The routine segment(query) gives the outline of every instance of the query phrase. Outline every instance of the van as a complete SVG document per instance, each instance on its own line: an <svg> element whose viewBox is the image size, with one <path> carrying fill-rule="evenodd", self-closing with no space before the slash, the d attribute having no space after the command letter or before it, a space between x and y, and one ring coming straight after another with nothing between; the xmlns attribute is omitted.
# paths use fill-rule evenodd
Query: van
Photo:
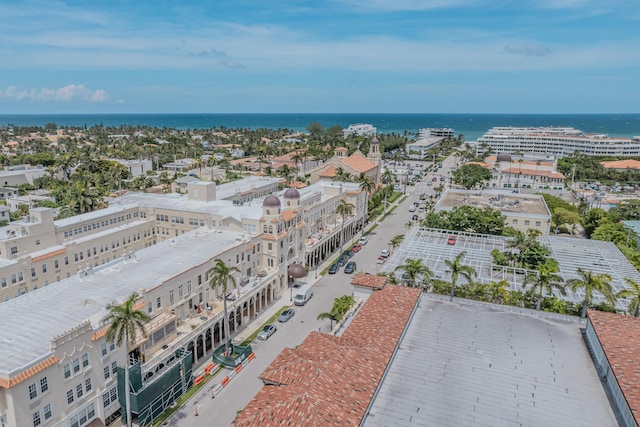
<svg viewBox="0 0 640 427"><path fill-rule="evenodd" d="M296 291L294 298L294 305L298 306L302 306L306 304L311 297L313 296L313 292L312 285L307 284Z"/></svg>

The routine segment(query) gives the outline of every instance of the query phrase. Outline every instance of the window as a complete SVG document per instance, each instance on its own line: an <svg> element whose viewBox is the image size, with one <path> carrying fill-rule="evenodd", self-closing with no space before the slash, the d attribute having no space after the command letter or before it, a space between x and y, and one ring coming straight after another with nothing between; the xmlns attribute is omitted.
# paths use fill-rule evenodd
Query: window
<svg viewBox="0 0 640 427"><path fill-rule="evenodd" d="M42 266L42 272L45 273L47 272L47 266L48 265L44 264Z"/></svg>
<svg viewBox="0 0 640 427"><path fill-rule="evenodd" d="M65 256L64 259L64 263L65 265L69 265L69 260L67 256Z"/></svg>
<svg viewBox="0 0 640 427"><path fill-rule="evenodd" d="M78 398L82 397L83 393L83 384L81 383L76 386L76 393Z"/></svg>
<svg viewBox="0 0 640 427"><path fill-rule="evenodd" d="M47 377L45 377L40 380L40 388L42 393L46 392L48 389L48 381Z"/></svg>
<svg viewBox="0 0 640 427"><path fill-rule="evenodd" d="M31 270L31 276L32 278L36 276L36 271L35 267L32 267Z"/></svg>
<svg viewBox="0 0 640 427"><path fill-rule="evenodd" d="M23 274L22 272L18 272L18 281L22 282L24 279Z"/></svg>
<svg viewBox="0 0 640 427"><path fill-rule="evenodd" d="M88 353L84 353L82 356L82 367L84 368L88 367L89 363L89 358Z"/></svg>
<svg viewBox="0 0 640 427"><path fill-rule="evenodd" d="M529 226L530 224L530 220L524 220L524 224L525 226Z"/></svg>
<svg viewBox="0 0 640 427"><path fill-rule="evenodd" d="M33 413L33 423L34 427L36 427L40 425L41 423L41 419L39 411L35 411L37 412Z"/></svg>
<svg viewBox="0 0 640 427"><path fill-rule="evenodd" d="M518 224L518 220L517 219L513 219L512 222L513 225L517 225Z"/></svg>
<svg viewBox="0 0 640 427"><path fill-rule="evenodd" d="M157 307L158 309L161 308L161 297L157 297L156 302Z"/></svg>
<svg viewBox="0 0 640 427"><path fill-rule="evenodd" d="M107 345L106 343L102 343L101 346L101 350L102 356L106 356L107 354Z"/></svg>
<svg viewBox="0 0 640 427"><path fill-rule="evenodd" d="M88 394L92 389L92 387L91 378L87 378L85 381L85 390Z"/></svg>
<svg viewBox="0 0 640 427"><path fill-rule="evenodd" d="M18 249L15 245L14 247L11 247L10 250L11 255L14 255L18 253Z"/></svg>
<svg viewBox="0 0 640 427"><path fill-rule="evenodd" d="M56 270L59 269L59 262L58 260L54 260L54 267Z"/></svg>
<svg viewBox="0 0 640 427"><path fill-rule="evenodd" d="M104 378L105 380L109 378L110 378L110 370L109 366L107 366L103 368L104 374Z"/></svg>
<svg viewBox="0 0 640 427"><path fill-rule="evenodd" d="M73 370L74 374L79 372L80 370L80 366L79 359L74 359L72 363L73 366Z"/></svg>
<svg viewBox="0 0 640 427"><path fill-rule="evenodd" d="M535 224L536 227L540 227L541 225L541 221L536 221Z"/></svg>
<svg viewBox="0 0 640 427"><path fill-rule="evenodd" d="M11 283L13 284L17 283L16 274L12 274L11 277Z"/></svg>
<svg viewBox="0 0 640 427"><path fill-rule="evenodd" d="M37 397L37 394L36 383L29 385L28 389L29 391L29 395L30 399L33 399Z"/></svg>
<svg viewBox="0 0 640 427"><path fill-rule="evenodd" d="M172 290L171 289L169 293L170 305L172 306L174 303L174 291Z"/></svg>
<svg viewBox="0 0 640 427"><path fill-rule="evenodd" d="M67 391L67 400L68 404L69 404L73 403L74 399L74 394L72 389Z"/></svg>
<svg viewBox="0 0 640 427"><path fill-rule="evenodd" d="M149 314L151 314L153 310L152 303L150 302L148 302L147 306L147 310Z"/></svg>
<svg viewBox="0 0 640 427"><path fill-rule="evenodd" d="M114 342L110 342L109 345L109 349L110 351L114 351L115 349L115 344Z"/></svg>
<svg viewBox="0 0 640 427"><path fill-rule="evenodd" d="M52 412L51 405L49 404L45 404L43 408L44 416L45 420L47 420L52 417Z"/></svg>
<svg viewBox="0 0 640 427"><path fill-rule="evenodd" d="M5 277L3 277L0 279L1 285L1 287L4 288L7 286L7 281Z"/></svg>
<svg viewBox="0 0 640 427"><path fill-rule="evenodd" d="M112 402L115 402L117 399L117 387L115 387L110 390L110 398Z"/></svg>
<svg viewBox="0 0 640 427"><path fill-rule="evenodd" d="M117 372L117 363L114 361L111 366L112 368L112 373L115 375Z"/></svg>
<svg viewBox="0 0 640 427"><path fill-rule="evenodd" d="M71 375L70 366L71 365L67 364L63 366L64 374L64 378L66 379L70 377Z"/></svg>
<svg viewBox="0 0 640 427"><path fill-rule="evenodd" d="M104 393L102 397L103 399L103 405L106 409L110 403L109 394L108 392L106 393Z"/></svg>

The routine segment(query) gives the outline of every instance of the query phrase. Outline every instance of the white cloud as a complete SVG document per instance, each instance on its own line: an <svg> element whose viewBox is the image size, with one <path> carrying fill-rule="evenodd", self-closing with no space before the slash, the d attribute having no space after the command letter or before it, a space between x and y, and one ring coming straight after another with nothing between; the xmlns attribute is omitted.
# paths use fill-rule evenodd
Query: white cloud
<svg viewBox="0 0 640 427"><path fill-rule="evenodd" d="M106 91L102 90L91 90L82 85L71 84L57 89L42 88L40 89L22 89L16 86L10 86L3 90L0 90L0 98L4 98L20 100L27 100L41 102L68 102L73 101L96 102L104 102L108 100L108 95Z"/></svg>

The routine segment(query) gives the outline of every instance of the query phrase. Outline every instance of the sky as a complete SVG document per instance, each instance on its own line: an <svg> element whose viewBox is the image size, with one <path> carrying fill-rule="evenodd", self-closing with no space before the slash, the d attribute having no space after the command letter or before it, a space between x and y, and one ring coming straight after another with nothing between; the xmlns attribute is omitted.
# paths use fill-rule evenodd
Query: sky
<svg viewBox="0 0 640 427"><path fill-rule="evenodd" d="M640 113L640 2L636 0L237 0L196 1L144 0L22 0L0 4L0 114L95 113L567 113Z"/></svg>

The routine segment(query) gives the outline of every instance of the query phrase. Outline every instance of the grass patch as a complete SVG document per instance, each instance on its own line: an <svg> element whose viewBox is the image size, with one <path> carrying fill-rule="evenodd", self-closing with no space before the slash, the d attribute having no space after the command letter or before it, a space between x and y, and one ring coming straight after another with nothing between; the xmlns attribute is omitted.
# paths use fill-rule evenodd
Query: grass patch
<svg viewBox="0 0 640 427"><path fill-rule="evenodd" d="M205 379L200 384L193 386L185 393L176 400L173 407L170 407L157 418L152 422L152 426L160 426L184 405L190 398L204 387L211 379L215 377L220 370L223 369L222 366L218 366L210 375L205 375Z"/></svg>
<svg viewBox="0 0 640 427"><path fill-rule="evenodd" d="M246 346L250 344L254 341L259 333L265 325L269 324L274 323L282 312L290 308L290 307L286 306L284 307L283 307L270 318L260 326L257 330L244 340L240 345L241 346Z"/></svg>

